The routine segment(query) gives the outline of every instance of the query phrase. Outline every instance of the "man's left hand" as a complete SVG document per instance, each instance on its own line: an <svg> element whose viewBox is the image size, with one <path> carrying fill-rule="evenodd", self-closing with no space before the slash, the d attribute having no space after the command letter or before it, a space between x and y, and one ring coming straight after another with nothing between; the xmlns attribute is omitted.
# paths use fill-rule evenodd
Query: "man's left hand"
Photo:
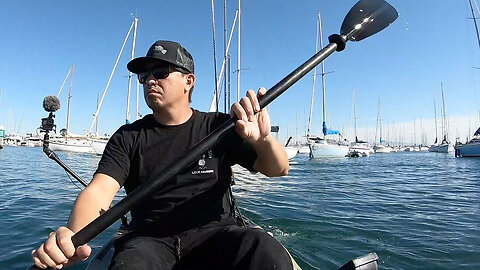
<svg viewBox="0 0 480 270"><path fill-rule="evenodd" d="M253 90L248 90L246 97L243 97L240 101L233 104L231 108L231 115L239 117L236 123L236 132L246 141L253 144L260 142L268 136L271 132L270 119L266 108L260 109L258 98L266 94L266 89L262 87L258 90L258 97Z"/></svg>

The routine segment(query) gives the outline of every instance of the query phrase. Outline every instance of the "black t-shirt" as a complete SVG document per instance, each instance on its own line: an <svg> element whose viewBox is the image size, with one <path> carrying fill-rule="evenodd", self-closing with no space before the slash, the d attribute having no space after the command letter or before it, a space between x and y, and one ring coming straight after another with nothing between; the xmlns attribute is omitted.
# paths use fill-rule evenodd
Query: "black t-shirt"
<svg viewBox="0 0 480 270"><path fill-rule="evenodd" d="M132 219L131 226L136 229L152 230L159 234L174 234L190 229L217 223L230 217L231 213L228 189L231 181L231 165L238 164L253 171L253 164L257 156L252 147L241 139L235 132L231 131L223 141L215 147L207 152L196 162L169 180L169 184L157 192L143 203L131 211ZM157 175L175 160L188 154L192 147L223 123L229 119L229 115L221 113L204 113L193 109L193 114L187 122L174 126L167 126L159 124L151 114L131 124L125 125L118 129L110 139L106 147L95 173L103 173L115 178L128 194L144 182L153 181L153 177Z"/></svg>

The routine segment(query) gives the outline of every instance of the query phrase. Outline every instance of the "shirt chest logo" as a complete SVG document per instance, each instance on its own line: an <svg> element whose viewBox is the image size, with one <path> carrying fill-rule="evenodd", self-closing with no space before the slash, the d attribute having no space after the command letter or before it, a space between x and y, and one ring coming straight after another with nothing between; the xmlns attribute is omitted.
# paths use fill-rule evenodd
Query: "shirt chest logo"
<svg viewBox="0 0 480 270"><path fill-rule="evenodd" d="M212 151L210 150L200 158L198 162L198 168L192 171L192 175L205 174L209 174L214 173L214 170L213 169L208 167L206 158L207 159L212 159L213 155Z"/></svg>

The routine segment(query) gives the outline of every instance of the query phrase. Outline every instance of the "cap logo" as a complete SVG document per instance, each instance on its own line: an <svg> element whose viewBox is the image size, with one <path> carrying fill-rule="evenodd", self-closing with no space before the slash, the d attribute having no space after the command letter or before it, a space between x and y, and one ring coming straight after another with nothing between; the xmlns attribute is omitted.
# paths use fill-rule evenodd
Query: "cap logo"
<svg viewBox="0 0 480 270"><path fill-rule="evenodd" d="M156 46L155 45L154 51L157 52L161 52L162 54L166 54L167 52L167 50L165 49L160 45Z"/></svg>

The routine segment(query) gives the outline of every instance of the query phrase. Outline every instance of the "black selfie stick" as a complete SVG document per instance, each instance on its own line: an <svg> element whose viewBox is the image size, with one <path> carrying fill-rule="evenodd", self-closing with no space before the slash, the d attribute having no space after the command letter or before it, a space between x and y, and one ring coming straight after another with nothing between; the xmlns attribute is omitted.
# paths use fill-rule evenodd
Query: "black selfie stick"
<svg viewBox="0 0 480 270"><path fill-rule="evenodd" d="M58 164L71 175L80 183L85 187L87 186L87 183L58 157L54 151L50 149L49 145L50 143L50 139L49 132L55 130L56 126L54 123L55 113L60 107L60 103L59 99L55 96L46 96L43 101L43 107L45 111L49 112L49 116L45 118L42 118L40 129L41 131L45 132L43 143L43 151L49 158L53 160Z"/></svg>

